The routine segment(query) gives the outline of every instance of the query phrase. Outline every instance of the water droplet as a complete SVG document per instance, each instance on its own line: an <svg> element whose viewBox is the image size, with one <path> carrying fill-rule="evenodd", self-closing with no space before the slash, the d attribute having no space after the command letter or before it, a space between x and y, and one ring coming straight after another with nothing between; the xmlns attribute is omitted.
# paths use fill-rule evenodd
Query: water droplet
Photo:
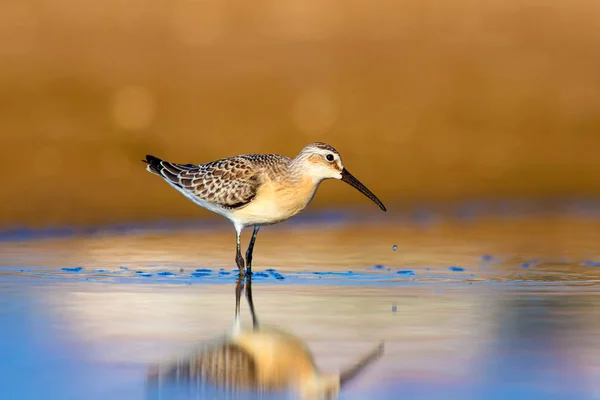
<svg viewBox="0 0 600 400"><path fill-rule="evenodd" d="M393 251L397 251L398 247L397 245L393 245L392 248Z"/></svg>

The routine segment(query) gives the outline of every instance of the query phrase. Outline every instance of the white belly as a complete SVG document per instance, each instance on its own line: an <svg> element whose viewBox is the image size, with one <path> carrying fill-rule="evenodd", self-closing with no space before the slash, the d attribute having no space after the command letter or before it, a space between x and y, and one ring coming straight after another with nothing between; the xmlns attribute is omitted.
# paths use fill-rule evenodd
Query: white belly
<svg viewBox="0 0 600 400"><path fill-rule="evenodd" d="M168 184L177 190L190 200L201 207L217 214L225 217L231 220L231 210L226 209L207 201L201 199L189 192L172 183L165 179Z"/></svg>
<svg viewBox="0 0 600 400"><path fill-rule="evenodd" d="M170 185L196 204L208 210L224 217L228 219L238 226L265 225L274 224L288 219L294 216L306 208L314 196L316 192L319 182L316 183L311 180L306 180L296 185L292 186L277 184L270 182L263 184L260 188L255 198L247 205L239 209L232 210L224 208L210 202L201 199L186 191L166 180L165 181Z"/></svg>

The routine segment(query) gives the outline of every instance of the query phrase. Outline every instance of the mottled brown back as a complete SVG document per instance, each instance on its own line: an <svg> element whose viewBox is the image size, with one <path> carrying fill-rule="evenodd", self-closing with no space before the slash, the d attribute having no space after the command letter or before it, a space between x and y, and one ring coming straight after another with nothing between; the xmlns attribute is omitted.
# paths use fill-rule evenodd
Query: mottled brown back
<svg viewBox="0 0 600 400"><path fill-rule="evenodd" d="M180 164L164 161L152 156L147 156L146 162L150 165L151 171L199 199L212 203L226 209L235 209L245 206L253 200L262 182L261 174L265 173L271 177L275 171L280 171L287 166L289 158L283 156L271 154L244 155L226 158L200 165L188 164Z"/></svg>

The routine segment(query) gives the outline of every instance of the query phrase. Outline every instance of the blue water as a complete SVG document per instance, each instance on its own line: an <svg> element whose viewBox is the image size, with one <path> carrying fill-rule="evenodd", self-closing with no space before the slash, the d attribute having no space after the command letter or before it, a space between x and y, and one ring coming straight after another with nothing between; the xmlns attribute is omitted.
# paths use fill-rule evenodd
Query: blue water
<svg viewBox="0 0 600 400"><path fill-rule="evenodd" d="M105 268L65 267L59 269L41 266L37 267L13 267L9 266L1 267L0 276L4 275L4 279L14 281L22 281L31 278L43 278L50 279L54 282L65 281L82 281L124 283L181 284L229 284L236 281L239 272L235 268L230 270L201 268L192 269L184 265L174 265L161 268L151 267L143 269L131 269L125 266ZM303 271L281 272L273 268L263 270L257 269L253 272L253 281L266 281L270 282L286 280L285 284L313 285L323 284L348 285L364 285L369 282L373 282L379 285L397 285L403 282L420 283L413 278L418 274L411 270L392 268L378 265L345 271ZM449 272L443 271L443 267L439 267L434 272L418 273L424 282L442 281L447 282L451 279L461 283L465 276L474 274L458 274L466 269L457 267L448 267Z"/></svg>
<svg viewBox="0 0 600 400"><path fill-rule="evenodd" d="M398 261L391 266L374 256L373 264L326 268L254 268L253 280L254 296L260 319L279 323L303 338L328 369L342 367L364 349L385 338L387 348L382 359L342 391L341 399L443 399L600 400L600 260L596 251L589 251L572 261L540 258L537 254L522 254L512 259L487 248L477 248L468 265L459 262L450 245L447 252L438 252L437 262L405 262L411 255L406 244L391 236L379 248L392 252ZM145 376L149 365L231 328L237 269L187 263L157 264L157 260L132 262L112 256L116 263L89 260L88 264L45 266L44 258L53 251L39 252L39 266L0 263L0 400L58 400L213 399L230 398L216 392L168 386L156 391L146 387ZM5 249L31 239L68 238L99 234L96 228L41 230L14 230L0 235ZM311 229L311 221L343 225L347 217L337 212L300 219L293 229ZM406 218L424 227L437 223L437 215L418 209ZM469 222L478 215L480 204L458 206L454 214L456 219ZM124 225L102 232L106 235L128 235L143 228ZM574 214L597 217L599 208L579 204L570 211ZM498 204L497 215L519 208L518 204ZM190 230L215 229L213 225L190 224ZM344 255L344 249L326 249L322 252ZM461 257L473 250L462 246L457 251ZM159 223L165 234L173 225Z"/></svg>
<svg viewBox="0 0 600 400"><path fill-rule="evenodd" d="M63 326L61 315L74 306L59 300L69 301L69 293L118 289L134 294L142 291L145 285L136 284L151 281L158 285L151 291L160 291L170 283L194 282L200 288L218 283L229 289L233 287L234 276L221 277L217 269L202 277L157 272L148 277L131 271L131 276L114 280L111 276L130 269L116 268L106 276L86 274L85 270L38 269L30 270L13 268L14 273L0 277L0 355L0 386L6 399L22 400L41 399L145 399L226 398L213 393L177 388L148 391L144 381L147 365L143 356L149 348L164 346L164 340L121 338L117 335L113 340L91 341L75 335ZM535 291L539 289L515 286L516 282L505 282L491 292L483 285L477 295L484 299L496 293L507 305L492 316L495 321L495 338L491 343L473 342L480 349L472 362L472 374L467 378L444 380L434 373L423 372L420 378L403 377L400 368L395 379L389 380L389 371L378 370L376 365L368 378L372 385L351 385L342 392L341 399L401 399L590 399L599 398L592 391L589 372L583 373L575 358L569 356L570 347L576 348L598 332L582 326L586 313L600 306L600 293L597 289L580 295L576 287L559 295ZM285 286L291 294L295 287L327 279L330 285L352 287L345 281L355 279L355 284L375 290L380 286L372 273L345 272L341 273L328 272L288 274L283 282L276 278L277 270L257 272L260 277L254 285L255 296L259 298L261 290L295 281L296 286ZM127 351L130 359L114 362L98 359L97 354ZM277 300L284 312L288 305L283 293ZM411 307L403 307L400 296L398 313L411 313ZM384 270L379 279L398 275L396 271L388 273ZM402 355L396 352L387 357L399 357L396 365L402 365ZM58 300L45 304L39 299L49 296ZM589 351L598 350L597 343L587 343ZM399 297L405 286L396 281ZM85 315L86 303L76 305ZM429 294L423 301L433 301L435 294ZM384 378L381 384L376 384L379 374ZM459 301L459 293L449 301ZM320 332L325 337L336 332ZM600 366L600 360L596 359L595 369ZM156 314L152 318L160 318L166 315ZM105 323L111 323L107 315ZM386 287L395 283L391 280Z"/></svg>

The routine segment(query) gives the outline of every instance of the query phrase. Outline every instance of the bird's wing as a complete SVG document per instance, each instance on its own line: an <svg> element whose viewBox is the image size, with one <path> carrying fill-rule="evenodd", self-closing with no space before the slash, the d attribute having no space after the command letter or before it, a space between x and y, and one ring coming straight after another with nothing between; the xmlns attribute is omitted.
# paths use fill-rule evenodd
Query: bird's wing
<svg viewBox="0 0 600 400"><path fill-rule="evenodd" d="M159 175L172 184L202 200L212 203L224 208L233 209L243 207L253 200L261 184L259 177L259 172L251 159L243 157L234 157L223 159L200 165L171 163L152 156L147 156L145 162L149 164L149 171Z"/></svg>

